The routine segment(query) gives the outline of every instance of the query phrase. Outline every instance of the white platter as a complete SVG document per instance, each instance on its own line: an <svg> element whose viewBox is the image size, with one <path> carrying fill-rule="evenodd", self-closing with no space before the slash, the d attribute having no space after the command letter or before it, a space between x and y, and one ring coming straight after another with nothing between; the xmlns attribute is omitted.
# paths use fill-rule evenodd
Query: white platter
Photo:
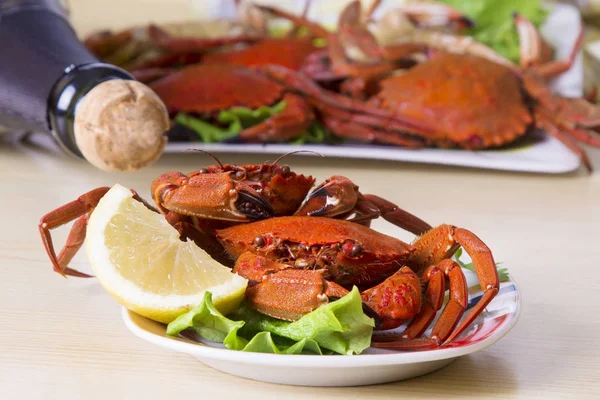
<svg viewBox="0 0 600 400"><path fill-rule="evenodd" d="M521 307L521 296L515 283L512 279L501 284L500 292L469 328L452 343L441 349L411 352L394 351L369 348L359 355L293 355L252 353L229 350L216 343L192 341L182 337L171 337L166 335L165 325L149 320L123 308L122 316L128 329L137 336L149 342L170 350L191 355L204 364L222 372L259 381L282 384L308 386L355 386L377 384L403 380L423 375L444 367L459 357L482 350L490 346L507 334L518 321ZM475 303L481 294L475 275L468 270L464 270L469 286L469 308Z"/></svg>
<svg viewBox="0 0 600 400"><path fill-rule="evenodd" d="M576 170L580 165L580 159L553 137L545 136L543 139L525 147L497 150L473 151L449 149L425 149L413 150L387 146L365 145L299 145L277 144L205 144L197 142L170 142L164 152L171 153L178 153L191 148L199 148L215 153L283 154L295 150L314 150L327 157L345 158L376 159L406 162L437 164L479 168L540 173L566 173ZM556 59L566 59L576 41L581 25L580 13L576 7L566 4L552 5L552 11L541 30L543 35L556 49ZM554 81L551 86L557 93L567 96L583 96L583 59L581 53L572 68ZM216 18L215 10L222 10L225 17L230 16L230 8L206 7L208 14L201 15L202 18ZM321 17L325 23L332 19L326 13L320 14L316 13L310 17ZM208 1L207 3L230 4L226 1ZM393 2L384 2L384 6L393 7Z"/></svg>

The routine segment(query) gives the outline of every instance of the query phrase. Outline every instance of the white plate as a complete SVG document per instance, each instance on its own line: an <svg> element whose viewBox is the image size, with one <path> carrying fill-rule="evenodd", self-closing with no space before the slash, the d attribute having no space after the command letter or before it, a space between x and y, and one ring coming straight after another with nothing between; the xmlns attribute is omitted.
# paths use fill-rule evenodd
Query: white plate
<svg viewBox="0 0 600 400"><path fill-rule="evenodd" d="M340 355L293 355L249 353L225 349L221 344L206 342L198 342L179 337L174 338L166 335L165 325L144 318L124 308L122 315L126 325L135 335L156 345L175 351L191 355L204 364L218 370L234 375L260 381L283 384L309 386L354 386L384 383L413 378L439 369L449 364L457 358L489 347L508 333L518 320L521 306L521 296L515 283L512 279L501 284L500 292L471 326L451 344L441 349L412 352L393 351L370 348L361 354L352 356ZM477 301L481 293L474 274L465 270L469 286L469 308Z"/></svg>
<svg viewBox="0 0 600 400"><path fill-rule="evenodd" d="M201 148L214 153L226 153L283 154L290 151L303 149L316 151L328 157L372 159L392 160L396 161L463 166L467 167L542 173L566 173L576 170L580 165L580 159L557 140L548 136L542 140L526 147L497 150L471 151L456 149L425 149L413 150L386 146L364 145L342 145L338 146L316 145L262 144L204 144L196 142L174 142L167 145L165 152L178 153L190 148ZM556 49L556 58L566 60L576 40L581 26L580 12L576 7L566 4L553 5L552 11L541 30L543 35ZM572 68L554 81L552 87L557 93L567 96L583 96L583 60L581 53ZM205 10L213 10L213 14L201 16L201 18L216 18L215 10L224 10L225 17L230 16L227 7L209 7ZM319 16L326 22L331 19L326 13L321 14L315 13L313 17ZM230 1L208 1L208 3L230 4ZM383 4L393 8L393 2L387 1Z"/></svg>

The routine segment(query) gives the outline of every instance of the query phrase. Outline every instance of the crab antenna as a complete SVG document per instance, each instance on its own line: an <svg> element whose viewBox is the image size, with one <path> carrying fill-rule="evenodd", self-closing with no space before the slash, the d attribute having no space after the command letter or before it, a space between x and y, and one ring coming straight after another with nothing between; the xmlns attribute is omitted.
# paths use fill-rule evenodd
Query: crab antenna
<svg viewBox="0 0 600 400"><path fill-rule="evenodd" d="M192 151L201 152L206 154L213 158L223 169L223 165L221 162L216 156L211 153L207 151L202 149L197 149L192 148L184 150L187 151Z"/></svg>
<svg viewBox="0 0 600 400"><path fill-rule="evenodd" d="M299 150L290 152L287 153L282 155L273 162L273 165L276 165L279 161L285 157L293 154L305 152L309 153L313 153L320 156L324 158L325 156L315 151L311 150Z"/></svg>

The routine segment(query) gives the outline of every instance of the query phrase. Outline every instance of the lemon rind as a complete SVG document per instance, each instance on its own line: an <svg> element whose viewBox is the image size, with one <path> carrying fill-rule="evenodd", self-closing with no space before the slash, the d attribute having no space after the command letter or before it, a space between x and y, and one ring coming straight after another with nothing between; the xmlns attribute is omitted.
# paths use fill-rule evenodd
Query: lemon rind
<svg viewBox="0 0 600 400"><path fill-rule="evenodd" d="M201 302L206 291L210 291L214 302L227 297L234 292L246 287L248 282L245 278L233 273L231 279L223 284L207 288L196 294L190 295L160 295L148 292L122 277L112 265L109 255L109 251L103 240L99 243L93 238L104 238L104 231L109 222L123 202L133 198L131 191L116 183L103 197L89 219L87 229L86 251L95 275L104 287L109 287L112 295L120 299L125 305L130 304L147 309L168 310L174 310L194 306Z"/></svg>

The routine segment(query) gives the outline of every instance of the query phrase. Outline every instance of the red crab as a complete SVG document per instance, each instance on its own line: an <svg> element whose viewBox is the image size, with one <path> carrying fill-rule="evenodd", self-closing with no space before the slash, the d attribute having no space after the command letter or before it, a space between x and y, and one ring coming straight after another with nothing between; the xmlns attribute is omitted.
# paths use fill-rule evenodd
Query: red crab
<svg viewBox="0 0 600 400"><path fill-rule="evenodd" d="M414 65L408 58L418 52L424 51L431 47L439 47L448 48L464 46L464 38L444 33L443 40L439 40L441 34L434 29L442 27L453 30L459 30L472 26L473 22L457 10L443 3L431 2L416 4L407 4L396 7L390 13L400 14L416 27L428 29L419 29L419 34L401 43L384 46L378 44L375 35L365 28L364 21L369 21L380 2L374 1L370 9L363 15L360 1L352 1L341 11L335 32L330 32L309 20L304 16L298 16L273 7L257 6L261 10L291 21L297 26L303 26L327 40L327 46L308 55L299 70L321 84L333 81L343 81L340 89L344 92L356 92L355 86L376 80L391 71ZM472 46L478 51L489 51L481 46Z"/></svg>
<svg viewBox="0 0 600 400"><path fill-rule="evenodd" d="M260 123L242 130L234 139L245 142L277 142L286 141L296 137L307 130L315 120L317 111L320 120L325 121L335 135L363 141L375 141L411 147L422 147L424 142L422 138L398 134L397 131L425 133L419 123L415 123L408 117L397 118L391 112L364 104L320 87L303 74L278 65L267 65L250 68L226 64L199 64L185 67L153 82L148 85L162 100L172 115L182 112L196 116L205 120L219 123L216 119L220 111L236 106L243 106L253 109L264 105L271 106L283 100L285 105L283 110ZM368 126L385 126L395 131L379 131L367 138L353 129L347 129L346 125L353 120Z"/></svg>
<svg viewBox="0 0 600 400"><path fill-rule="evenodd" d="M134 192L136 199L144 203L147 207L164 215L168 222L181 232L182 238L190 237L220 262L230 265L231 261L224 253L221 245L215 240L214 229L237 224L241 224L274 216L301 215L342 218L366 225L373 219L380 217L416 234L428 231L430 225L393 204L374 195L363 195L349 179L341 176L333 176L311 191L316 179L310 176L299 175L290 170L289 166L278 164L282 157L272 163L240 165L232 164L219 164L201 168L188 174L170 172L163 174L153 181L151 187L152 198L157 209L146 203ZM42 241L56 272L62 274L82 277L87 275L72 269L68 265L85 240L86 226L90 214L109 188L101 187L84 194L77 199L48 213L41 218L39 226ZM52 241L50 231L76 219L71 229L65 245L57 257Z"/></svg>
<svg viewBox="0 0 600 400"><path fill-rule="evenodd" d="M600 107L582 98L567 98L553 93L547 83L553 78L570 69L579 51L583 37L583 27L568 60L548 61L548 49L534 25L521 15L515 13L514 18L519 33L521 48L521 64L517 66L494 53L478 47L463 54L448 47L444 50L428 45L427 59L399 73L364 76L356 75L357 79L351 81L354 98L366 98L366 104L390 112L397 119L409 121L420 129L409 131L397 131L398 135L420 136L430 147L456 147L473 150L499 147L511 144L531 131L538 128L555 137L581 158L584 165L591 171L592 167L587 155L577 142L600 148L600 138L596 135L600 128ZM359 121L364 115L354 114L344 121L323 118L325 125L332 130L345 130L347 135L363 136L367 141L373 138L386 139L395 129L383 122L367 125ZM385 57L380 57L380 62L367 67L387 66ZM359 30L358 16L345 17L354 20L354 29ZM367 38L369 32L362 26ZM351 62L345 57L343 63Z"/></svg>
<svg viewBox="0 0 600 400"><path fill-rule="evenodd" d="M375 336L373 346L396 349L419 349L435 347L451 342L467 328L499 291L499 281L492 252L476 235L465 229L449 225L441 225L426 232L411 245L358 224L336 219L291 216L274 218L217 230L217 236L229 255L237 261L233 271L250 280L245 298L251 306L260 312L283 320L294 320L326 303L331 299L343 296L354 284L362 289L361 295L366 306L376 314L379 329L395 328L410 320L405 330L398 335ZM468 303L466 280L459 265L451 259L460 245L471 257L484 294L467 317L459 324ZM450 290L450 298L429 338L420 338L443 305L446 288Z"/></svg>

